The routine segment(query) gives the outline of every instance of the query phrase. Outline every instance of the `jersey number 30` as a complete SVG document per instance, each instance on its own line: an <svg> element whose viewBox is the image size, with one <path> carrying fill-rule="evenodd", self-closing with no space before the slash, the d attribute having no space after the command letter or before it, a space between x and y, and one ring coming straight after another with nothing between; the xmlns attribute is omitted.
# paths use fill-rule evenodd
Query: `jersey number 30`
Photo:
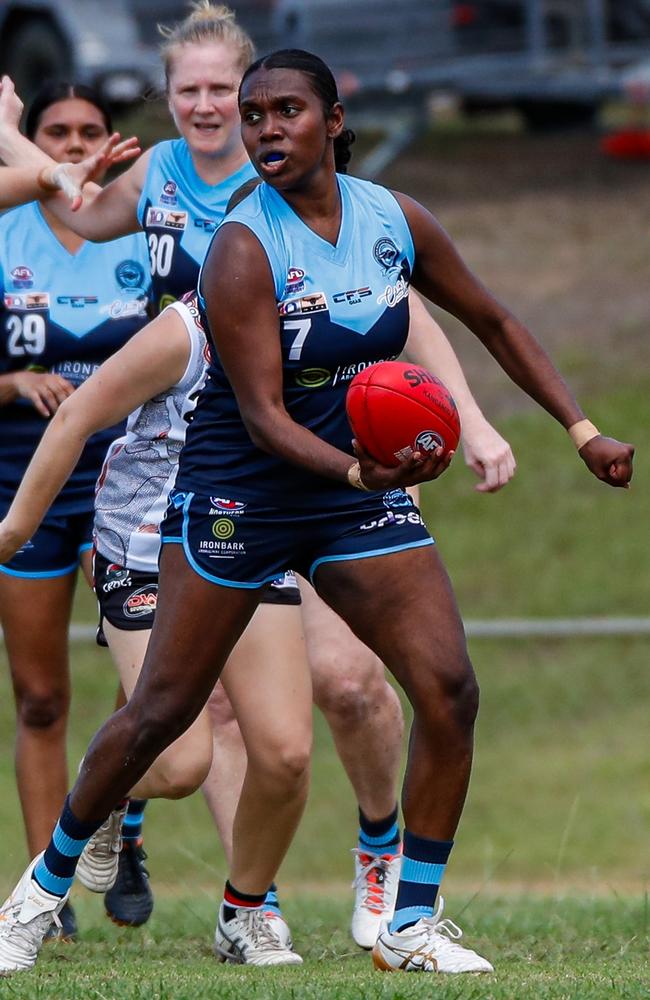
<svg viewBox="0 0 650 1000"><path fill-rule="evenodd" d="M167 277L171 269L175 245L173 237L169 234L158 235L154 233L150 233L148 239L151 276Z"/></svg>
<svg viewBox="0 0 650 1000"><path fill-rule="evenodd" d="M45 321L43 316L36 314L21 316L12 313L7 319L7 329L9 334L7 351L10 356L37 355L43 352L45 345Z"/></svg>

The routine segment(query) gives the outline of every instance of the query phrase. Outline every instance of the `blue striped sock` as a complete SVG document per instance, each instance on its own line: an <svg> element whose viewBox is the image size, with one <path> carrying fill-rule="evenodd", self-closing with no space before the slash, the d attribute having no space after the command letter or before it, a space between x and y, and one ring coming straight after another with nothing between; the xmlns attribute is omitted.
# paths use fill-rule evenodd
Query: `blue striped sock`
<svg viewBox="0 0 650 1000"><path fill-rule="evenodd" d="M43 856L34 868L33 878L45 891L53 895L63 897L72 885L77 862L85 846L102 822L86 823L78 820L71 811L68 796L50 842Z"/></svg>
<svg viewBox="0 0 650 1000"><path fill-rule="evenodd" d="M144 811L148 800L134 799L129 799L129 803L122 827L122 837L124 841L136 841L140 839L142 835L142 828L144 816Z"/></svg>
<svg viewBox="0 0 650 1000"><path fill-rule="evenodd" d="M437 894L454 841L441 841L418 837L405 829L404 833L402 865L394 915L390 925L390 932L394 933L414 924L423 917L432 917Z"/></svg>
<svg viewBox="0 0 650 1000"><path fill-rule="evenodd" d="M271 911L281 916L281 910L278 898L276 883L272 883L266 895L264 906L265 911Z"/></svg>
<svg viewBox="0 0 650 1000"><path fill-rule="evenodd" d="M398 809L397 804L392 813L380 821L370 821L359 807L359 821L360 825L358 841L358 850L365 854L376 855L395 854L399 853L400 843L400 833L398 823Z"/></svg>

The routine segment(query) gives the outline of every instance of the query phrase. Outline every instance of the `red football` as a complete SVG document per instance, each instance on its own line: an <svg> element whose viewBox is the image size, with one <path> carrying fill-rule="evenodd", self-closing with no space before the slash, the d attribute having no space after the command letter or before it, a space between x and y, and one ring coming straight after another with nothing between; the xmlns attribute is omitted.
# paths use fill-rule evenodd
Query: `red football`
<svg viewBox="0 0 650 1000"><path fill-rule="evenodd" d="M394 467L417 451L427 452L442 446L447 452L456 450L460 434L460 421L455 402L443 383L426 369L418 365L394 361L376 363L356 375L350 383L346 400L347 415L354 435L364 450L385 466Z"/></svg>

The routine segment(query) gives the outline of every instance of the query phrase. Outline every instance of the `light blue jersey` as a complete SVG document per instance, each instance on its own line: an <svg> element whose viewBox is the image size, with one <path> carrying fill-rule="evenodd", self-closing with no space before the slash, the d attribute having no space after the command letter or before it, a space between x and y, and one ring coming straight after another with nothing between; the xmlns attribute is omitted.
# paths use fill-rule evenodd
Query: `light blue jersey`
<svg viewBox="0 0 650 1000"><path fill-rule="evenodd" d="M187 143L180 138L158 143L152 151L137 211L138 219L147 236L152 282L152 299L156 313L186 293L196 288L199 271L214 232L223 218L229 198L244 182L258 175L249 162L216 185L207 184L196 172Z"/></svg>
<svg viewBox="0 0 650 1000"><path fill-rule="evenodd" d="M291 417L336 447L352 455L352 434L345 411L345 394L353 376L375 362L397 358L405 344L409 324L408 291L414 260L414 247L407 221L394 196L386 189L366 181L338 175L342 206L341 230L335 247L308 228L278 192L263 183L226 217L223 224L241 223L253 232L265 250L273 276L278 312L278 339L282 351L285 405ZM350 486L318 476L258 449L252 442L239 413L234 394L214 350L214 361L187 435L177 479L177 489L207 494L218 485L240 498L263 496L274 501L284 496L309 506L325 502L350 504Z"/></svg>
<svg viewBox="0 0 650 1000"><path fill-rule="evenodd" d="M67 251L49 228L37 202L6 213L0 220L0 374L24 369L57 372L76 388L147 322L149 279L146 243L141 233L103 244L85 242L74 255ZM26 399L17 399L14 403L0 408L0 505L10 502L47 423ZM108 445L120 431L119 425L91 437L75 470L50 512L67 515L92 509L95 482Z"/></svg>

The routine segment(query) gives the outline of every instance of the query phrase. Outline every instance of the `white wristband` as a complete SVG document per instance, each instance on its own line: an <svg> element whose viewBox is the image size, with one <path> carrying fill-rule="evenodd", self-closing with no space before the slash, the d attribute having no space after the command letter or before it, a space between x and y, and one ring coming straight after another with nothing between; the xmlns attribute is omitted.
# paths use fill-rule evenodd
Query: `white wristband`
<svg viewBox="0 0 650 1000"><path fill-rule="evenodd" d="M586 444L595 437L600 435L598 429L587 419L582 419L568 428L568 433L578 451Z"/></svg>
<svg viewBox="0 0 650 1000"><path fill-rule="evenodd" d="M347 471L347 478L350 485L355 488L367 492L371 492L367 486L366 487L361 478L361 474L360 465L358 460L351 465Z"/></svg>

